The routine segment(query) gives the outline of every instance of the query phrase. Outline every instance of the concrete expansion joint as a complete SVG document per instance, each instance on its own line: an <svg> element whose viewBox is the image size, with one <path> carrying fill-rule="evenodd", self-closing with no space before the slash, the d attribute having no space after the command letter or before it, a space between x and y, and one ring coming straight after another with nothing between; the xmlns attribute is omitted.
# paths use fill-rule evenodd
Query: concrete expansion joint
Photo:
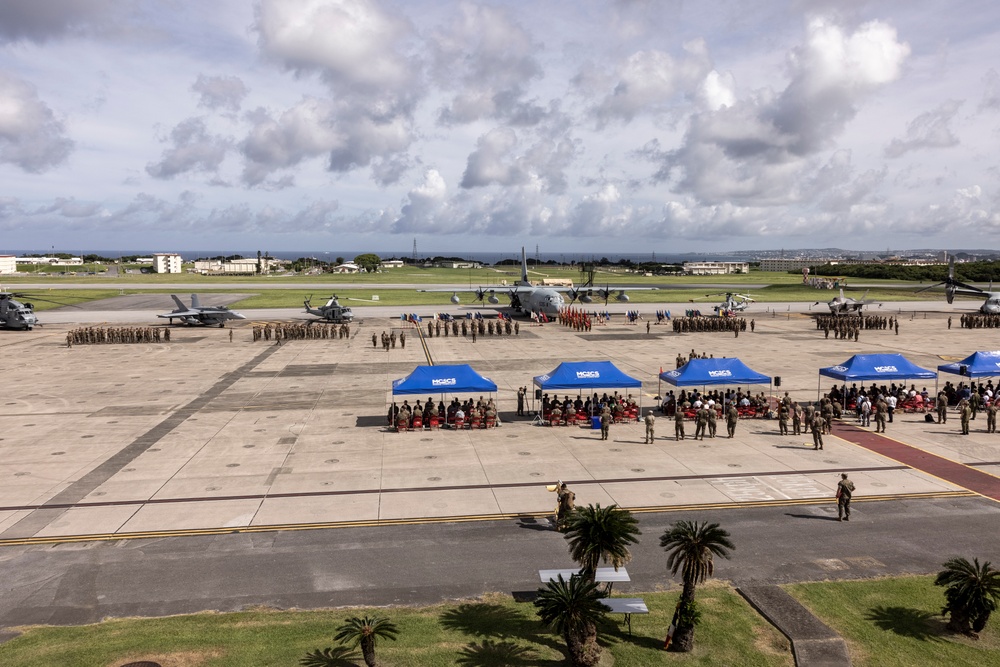
<svg viewBox="0 0 1000 667"><path fill-rule="evenodd" d="M763 616L790 640L797 667L850 667L851 663L846 644L842 638L784 590L775 585L737 586L737 591Z"/></svg>

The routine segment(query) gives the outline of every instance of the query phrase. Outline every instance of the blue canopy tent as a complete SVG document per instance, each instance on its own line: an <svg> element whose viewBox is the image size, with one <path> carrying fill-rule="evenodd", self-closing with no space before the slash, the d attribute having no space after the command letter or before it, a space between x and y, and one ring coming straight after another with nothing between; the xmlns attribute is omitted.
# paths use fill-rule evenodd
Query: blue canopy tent
<svg viewBox="0 0 1000 667"><path fill-rule="evenodd" d="M563 362L548 374L534 377L533 384L543 390L578 390L604 388L641 388L641 381L631 377L622 372L610 361L587 361L583 362Z"/></svg>
<svg viewBox="0 0 1000 667"><path fill-rule="evenodd" d="M937 371L960 375L972 378L1000 376L1000 351L978 351L958 362L938 366Z"/></svg>
<svg viewBox="0 0 1000 667"><path fill-rule="evenodd" d="M551 373L533 377L533 384L543 391L558 390L574 390L582 393L585 389L589 393L597 389L607 389L630 388L641 389L642 382L622 372L611 361L585 361L583 362L562 362ZM640 391L640 412L642 395Z"/></svg>
<svg viewBox="0 0 1000 667"><path fill-rule="evenodd" d="M737 358L692 358L680 368L660 373L659 378L669 384L680 387L716 385L768 384L770 388L772 377L754 371ZM725 409L725 401L722 408Z"/></svg>
<svg viewBox="0 0 1000 667"><path fill-rule="evenodd" d="M819 375L831 377L842 382L853 381L891 381L911 379L937 379L937 374L933 371L917 366L900 354L896 353L855 355L840 365L823 368L819 369ZM817 399L820 394L819 379L818 386Z"/></svg>
<svg viewBox="0 0 1000 667"><path fill-rule="evenodd" d="M679 387L715 385L765 384L771 384L771 377L754 371L737 358L714 358L704 359L696 358L690 360L678 369L661 373L659 377L666 382Z"/></svg>
<svg viewBox="0 0 1000 667"><path fill-rule="evenodd" d="M417 366L411 374L404 378L394 380L392 384L392 395L416 395L432 393L460 393L497 392L497 386L493 381L480 375L467 364L458 365Z"/></svg>

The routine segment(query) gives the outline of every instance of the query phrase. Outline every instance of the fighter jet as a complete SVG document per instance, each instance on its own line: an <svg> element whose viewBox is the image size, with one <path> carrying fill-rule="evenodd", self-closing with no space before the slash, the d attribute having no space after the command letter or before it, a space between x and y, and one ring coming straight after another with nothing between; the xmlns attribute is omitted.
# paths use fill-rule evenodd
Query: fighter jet
<svg viewBox="0 0 1000 667"><path fill-rule="evenodd" d="M955 266L955 261L953 257L949 260L949 269L947 278L941 282L916 291L921 292L944 285L947 303L951 304L956 295L983 298L986 299L978 311L984 314L1000 314L1000 292L992 292L992 279L988 290L984 290L969 284L956 280L954 276Z"/></svg>
<svg viewBox="0 0 1000 667"><path fill-rule="evenodd" d="M474 290L476 296L475 301L498 305L500 301L498 294L506 293L510 301L510 307L520 314L527 315L542 313L549 317L557 317L561 308L568 305L561 292L569 293L571 303L578 299L583 303L591 303L595 295L607 302L614 291L619 293L613 298L620 302L628 302L629 298L624 289L607 286L603 289L590 287L589 284L578 289L570 287L536 287L529 282L525 250L522 246L522 273L520 279L511 286L498 286L480 287ZM439 289L418 290L424 292L452 291L451 303L457 304L461 302L458 292L463 290ZM629 288L633 289L657 289L655 288Z"/></svg>
<svg viewBox="0 0 1000 667"><path fill-rule="evenodd" d="M351 308L340 305L337 296L333 295L324 305L317 308L311 308L311 297L307 298L304 302L306 313L316 316L325 321L338 324L345 323L350 323L353 319L353 314Z"/></svg>
<svg viewBox="0 0 1000 667"><path fill-rule="evenodd" d="M202 325L206 326L217 325L224 328L226 320L241 319L247 319L243 315L224 306L201 306L198 294L191 294L191 308L187 307L176 295L170 295L179 308L167 314L158 315L158 317L168 319L172 325L176 318L189 326Z"/></svg>
<svg viewBox="0 0 1000 667"><path fill-rule="evenodd" d="M827 304L830 309L831 314L837 315L861 312L866 305L876 302L866 300L865 298L870 290L866 290L860 299L856 299L849 297L845 297L843 288L841 288L838 296L830 300ZM821 302L817 301L812 305L817 305Z"/></svg>

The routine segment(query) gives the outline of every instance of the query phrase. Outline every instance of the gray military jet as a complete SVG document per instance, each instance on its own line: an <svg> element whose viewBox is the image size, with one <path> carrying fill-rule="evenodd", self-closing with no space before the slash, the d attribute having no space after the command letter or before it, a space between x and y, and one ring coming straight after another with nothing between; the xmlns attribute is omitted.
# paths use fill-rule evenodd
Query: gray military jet
<svg viewBox="0 0 1000 667"><path fill-rule="evenodd" d="M202 325L207 326L217 325L222 328L227 320L246 319L243 315L224 306L201 306L198 294L191 294L191 308L187 307L176 295L170 295L179 308L167 314L158 315L158 317L169 319L171 325L175 318L190 326Z"/></svg>
<svg viewBox="0 0 1000 667"><path fill-rule="evenodd" d="M33 304L19 301L16 298L23 298L23 295L16 293L0 292L0 328L14 330L31 330L38 322L33 310Z"/></svg>
<svg viewBox="0 0 1000 667"><path fill-rule="evenodd" d="M839 295L830 300L827 305L830 309L831 314L836 315L855 313L860 313L865 306L876 302L867 300L865 298L870 290L866 290L860 299L844 296L844 288L841 288ZM821 302L817 301L812 305L817 305Z"/></svg>
<svg viewBox="0 0 1000 667"><path fill-rule="evenodd" d="M333 295L324 305L317 308L311 308L311 296L304 301L306 313L316 316L325 321L338 324L345 323L350 323L353 319L353 314L350 307L340 306L337 295Z"/></svg>

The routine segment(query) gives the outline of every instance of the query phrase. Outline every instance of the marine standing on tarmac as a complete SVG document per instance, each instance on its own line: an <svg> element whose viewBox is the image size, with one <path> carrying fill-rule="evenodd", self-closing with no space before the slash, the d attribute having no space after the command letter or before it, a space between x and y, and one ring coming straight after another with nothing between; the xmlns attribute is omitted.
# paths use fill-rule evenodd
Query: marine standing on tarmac
<svg viewBox="0 0 1000 667"><path fill-rule="evenodd" d="M968 435L970 431L970 422L972 411L967 399L963 399L960 403L961 434Z"/></svg>
<svg viewBox="0 0 1000 667"><path fill-rule="evenodd" d="M708 409L704 406L696 412L696 424L695 439L704 439L704 437L708 421Z"/></svg>
<svg viewBox="0 0 1000 667"><path fill-rule="evenodd" d="M838 502L838 521L850 521L850 505L853 493L855 489L853 482L849 480L846 473L842 473L841 478L837 486L836 498Z"/></svg>
<svg viewBox="0 0 1000 667"><path fill-rule="evenodd" d="M556 526L557 530L561 532L565 529L567 520L575 507L575 493L569 490L565 482L561 482L557 492L557 517Z"/></svg>
<svg viewBox="0 0 1000 667"><path fill-rule="evenodd" d="M519 387L517 394L517 416L524 416L524 407L526 395L526 387Z"/></svg>
<svg viewBox="0 0 1000 667"><path fill-rule="evenodd" d="M734 437L738 420L738 409L734 404L730 403L726 415L728 438L732 438Z"/></svg>
<svg viewBox="0 0 1000 667"><path fill-rule="evenodd" d="M609 431L611 422L613 418L609 408L605 407L600 416L601 440L609 440Z"/></svg>
<svg viewBox="0 0 1000 667"><path fill-rule="evenodd" d="M678 441L685 439L684 420L684 411L678 406L675 410L675 436Z"/></svg>
<svg viewBox="0 0 1000 667"><path fill-rule="evenodd" d="M778 410L778 415L779 435L784 436L789 434L788 426L789 412L789 406L782 402Z"/></svg>
<svg viewBox="0 0 1000 667"><path fill-rule="evenodd" d="M814 444L814 450L819 450L823 449L822 429L824 424L823 418L819 412L814 412L810 425Z"/></svg>
<svg viewBox="0 0 1000 667"><path fill-rule="evenodd" d="M655 418L651 409L646 415L644 419L646 431L645 434L645 444L652 444L654 440L654 426Z"/></svg>
<svg viewBox="0 0 1000 667"><path fill-rule="evenodd" d="M405 336L405 332L400 332L400 336L399 337L401 348L405 348L405 342L406 338Z"/></svg>
<svg viewBox="0 0 1000 667"><path fill-rule="evenodd" d="M996 424L998 408L996 399L985 408L987 419L987 433L996 433Z"/></svg>
<svg viewBox="0 0 1000 667"><path fill-rule="evenodd" d="M717 415L714 404L707 408L708 414L708 431L711 438L715 438L717 429Z"/></svg>
<svg viewBox="0 0 1000 667"><path fill-rule="evenodd" d="M886 417L888 410L888 406L884 399L880 399L876 401L874 413L876 428L875 433L881 432L885 434L886 428Z"/></svg>
<svg viewBox="0 0 1000 667"><path fill-rule="evenodd" d="M801 411L797 403L793 401L790 408L792 420L793 434L797 436L801 435L802 417Z"/></svg>
<svg viewBox="0 0 1000 667"><path fill-rule="evenodd" d="M946 423L947 417L948 398L943 390L938 393L936 406L937 414L937 423L940 424Z"/></svg>
<svg viewBox="0 0 1000 667"><path fill-rule="evenodd" d="M372 340L373 348L377 348L377 343L378 341L376 333L372 333Z"/></svg>

